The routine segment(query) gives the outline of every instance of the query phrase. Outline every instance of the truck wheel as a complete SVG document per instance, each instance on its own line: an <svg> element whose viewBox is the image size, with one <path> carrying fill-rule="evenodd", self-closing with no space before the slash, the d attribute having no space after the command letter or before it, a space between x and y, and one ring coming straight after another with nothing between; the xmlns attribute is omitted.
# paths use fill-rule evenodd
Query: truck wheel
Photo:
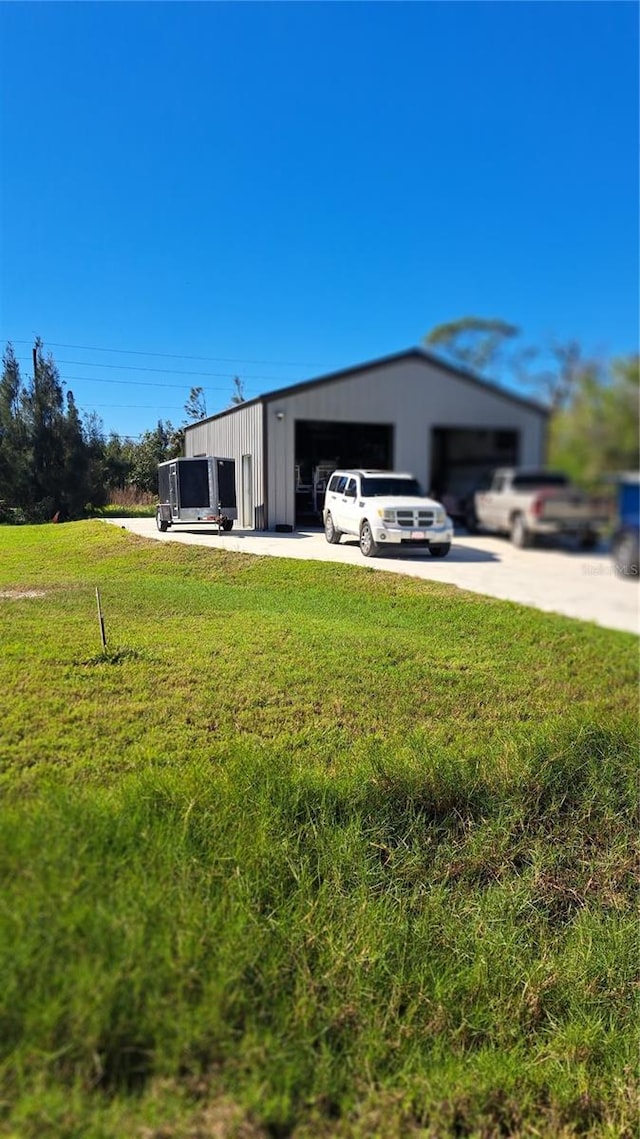
<svg viewBox="0 0 640 1139"><path fill-rule="evenodd" d="M588 531L580 535L579 542L580 549L587 551L595 549L598 543L599 538L597 533L590 531Z"/></svg>
<svg viewBox="0 0 640 1139"><path fill-rule="evenodd" d="M168 522L163 519L161 515L159 507L156 512L156 523L158 531L165 533L168 529Z"/></svg>
<svg viewBox="0 0 640 1139"><path fill-rule="evenodd" d="M325 522L324 527L325 537L328 543L333 544L338 544L341 537L341 533L334 525L332 517L330 513L328 513Z"/></svg>
<svg viewBox="0 0 640 1139"><path fill-rule="evenodd" d="M361 523L360 534L360 549L364 557L375 557L379 551L379 547L374 539L370 524L366 519Z"/></svg>
<svg viewBox="0 0 640 1139"><path fill-rule="evenodd" d="M443 558L449 554L451 547L451 543L442 543L440 544L433 544L429 546L429 552L432 557Z"/></svg>
<svg viewBox="0 0 640 1139"><path fill-rule="evenodd" d="M227 532L232 530L233 524L233 520L228 518L224 518L222 522L222 527L223 531Z"/></svg>
<svg viewBox="0 0 640 1139"><path fill-rule="evenodd" d="M513 545L521 549L526 548L532 545L532 537L531 533L526 526L525 520L522 514L517 514L512 518L510 534Z"/></svg>

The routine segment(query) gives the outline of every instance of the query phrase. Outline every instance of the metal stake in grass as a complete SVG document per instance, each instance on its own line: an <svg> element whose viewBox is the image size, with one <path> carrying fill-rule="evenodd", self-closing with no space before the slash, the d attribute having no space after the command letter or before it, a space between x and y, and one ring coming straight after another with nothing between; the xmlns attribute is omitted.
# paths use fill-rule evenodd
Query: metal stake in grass
<svg viewBox="0 0 640 1139"><path fill-rule="evenodd" d="M107 645L106 641L104 620L101 605L99 589L96 586L96 596L98 615L103 652L106 651Z"/></svg>

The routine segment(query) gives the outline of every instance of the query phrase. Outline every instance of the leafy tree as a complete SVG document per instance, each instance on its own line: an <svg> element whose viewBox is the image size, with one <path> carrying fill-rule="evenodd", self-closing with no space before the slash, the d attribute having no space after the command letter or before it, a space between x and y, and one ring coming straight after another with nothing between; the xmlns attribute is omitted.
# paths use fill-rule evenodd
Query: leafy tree
<svg viewBox="0 0 640 1139"><path fill-rule="evenodd" d="M25 386L22 409L27 431L29 472L28 499L25 505L32 517L42 520L50 519L57 511L67 512L65 466L65 447L64 442L65 426L64 393L57 369L51 355L44 357L42 341L38 337L36 341L34 373Z"/></svg>
<svg viewBox="0 0 640 1139"><path fill-rule="evenodd" d="M123 440L117 433L111 433L108 439L103 443L102 452L102 459L104 467L104 482L106 487L110 489L124 490L130 478L136 446L128 440Z"/></svg>
<svg viewBox="0 0 640 1139"><path fill-rule="evenodd" d="M516 326L495 318L490 319L473 316L467 316L434 327L424 338L424 343L429 347L439 350L445 357L474 371L481 373L500 362L506 344L520 334L520 329Z"/></svg>
<svg viewBox="0 0 640 1139"><path fill-rule="evenodd" d="M580 346L576 341L561 342L555 341L546 345L528 345L521 342L522 333L518 326L496 318L489 319L475 316L469 316L435 326L424 338L424 343L452 362L463 366L481 375L488 370L506 381L514 382L529 394L542 400L553 409L563 406L569 398L581 370L586 366Z"/></svg>
<svg viewBox="0 0 640 1139"><path fill-rule="evenodd" d="M609 365L593 363L582 367L574 377L571 390L563 405L557 408L551 419L549 445L549 464L563 470L578 482L593 487L606 476L621 470L637 470L640 464L639 432L640 418L640 372L638 355L614 361Z"/></svg>
<svg viewBox="0 0 640 1139"><path fill-rule="evenodd" d="M233 393L230 400L230 406L236 406L245 402L244 387L244 383L239 376L233 376Z"/></svg>
<svg viewBox="0 0 640 1139"><path fill-rule="evenodd" d="M487 368L496 369L504 380L509 380L546 403L551 411L548 460L551 465L563 470L579 483L592 487L606 475L622 469L638 469L638 356L611 362L586 358L579 342L572 340L541 345L516 344L521 334L517 327L505 321L466 317L436 327L424 339L426 344L441 351L445 357L481 373Z"/></svg>
<svg viewBox="0 0 640 1139"><path fill-rule="evenodd" d="M546 348L532 348L525 350L517 360L516 366L513 370L515 378L526 388L530 389L554 411L567 405L579 385L581 376L599 366L595 362L585 359L580 344L574 340L563 342L555 340ZM547 362L533 371L531 367L534 360L543 361Z"/></svg>
<svg viewBox="0 0 640 1139"><path fill-rule="evenodd" d="M64 498L64 509L73 517L82 516L87 500L90 460L89 450L85 440L82 423L72 391L66 393L66 415L61 425L63 452L63 473L62 487Z"/></svg>
<svg viewBox="0 0 640 1139"><path fill-rule="evenodd" d="M134 450L130 474L130 482L139 490L154 494L158 493L158 464L180 454L180 432L173 428L170 422L159 420L155 429L144 433Z"/></svg>
<svg viewBox="0 0 640 1139"><path fill-rule="evenodd" d="M67 517L80 517L88 501L100 505L105 499L103 460L104 442L96 416L82 422L72 391L65 394L53 357L44 355L42 342L38 339L35 346L34 373L24 382L11 344L6 347L0 384L0 496L11 510L19 510L30 520L49 520L57 514Z"/></svg>
<svg viewBox="0 0 640 1139"><path fill-rule="evenodd" d="M2 361L2 375L0 379L0 500L10 505L21 505L25 499L28 480L27 459L27 441L25 427L21 415L21 409L24 393L20 370L12 345L8 343Z"/></svg>
<svg viewBox="0 0 640 1139"><path fill-rule="evenodd" d="M96 412L90 412L83 417L82 430L87 459L84 501L83 506L104 506L108 500L108 485L105 455L106 443L102 421Z"/></svg>
<svg viewBox="0 0 640 1139"><path fill-rule="evenodd" d="M204 391L203 387L192 387L184 409L187 416L188 422L198 421L206 418L207 412Z"/></svg>

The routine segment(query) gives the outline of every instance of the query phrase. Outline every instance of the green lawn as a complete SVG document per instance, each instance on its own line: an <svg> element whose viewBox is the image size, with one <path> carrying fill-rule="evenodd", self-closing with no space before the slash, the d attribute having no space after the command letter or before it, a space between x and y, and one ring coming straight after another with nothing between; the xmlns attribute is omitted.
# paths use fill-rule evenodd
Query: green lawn
<svg viewBox="0 0 640 1139"><path fill-rule="evenodd" d="M95 508L93 512L97 517L118 518L136 518L155 517L156 511L156 503L149 504L109 504L103 507Z"/></svg>
<svg viewBox="0 0 640 1139"><path fill-rule="evenodd" d="M97 521L59 526L0 528L1 769L0 1134L42 1139L302 1139L473 1136L636 1136L637 1034L633 998L638 945L635 909L638 649L636 638L434 584L363 568L255 557L149 541ZM95 586L100 587L108 644L102 652L96 611Z"/></svg>

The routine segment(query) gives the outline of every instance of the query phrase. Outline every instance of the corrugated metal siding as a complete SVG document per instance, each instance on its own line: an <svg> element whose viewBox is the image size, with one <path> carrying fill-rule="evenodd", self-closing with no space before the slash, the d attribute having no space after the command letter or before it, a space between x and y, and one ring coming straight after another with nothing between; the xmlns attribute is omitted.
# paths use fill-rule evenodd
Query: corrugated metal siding
<svg viewBox="0 0 640 1139"><path fill-rule="evenodd" d="M243 497L242 476L242 455L252 454L252 496L254 507L253 528L262 529L267 526L263 469L263 439L262 426L263 406L260 401L245 407L240 406L231 413L220 418L187 427L185 433L185 455L189 457L205 454L235 459L236 468L236 487L239 515L243 525L247 525L241 514Z"/></svg>
<svg viewBox="0 0 640 1139"><path fill-rule="evenodd" d="M241 406L219 419L187 427L185 435L185 455L211 454L235 459L239 509L242 502L242 455L252 455L253 481L254 527L273 529L277 524L295 525L295 425L296 419L392 425L395 468L411 471L427 487L431 468L431 431L433 427L517 430L520 440L520 464L536 466L544 462L546 417L536 410L443 369L426 360L410 359L398 361L287 395ZM267 486L263 478L265 449L267 458ZM263 437L263 405L266 433Z"/></svg>
<svg viewBox="0 0 640 1139"><path fill-rule="evenodd" d="M266 425L268 444L269 527L281 523L293 525L295 510L295 420L316 420L394 425L394 468L411 471L426 486L431 475L430 433L433 426L511 429L519 432L521 444L520 463L535 466L544 461L545 417L534 410L440 369L426 361L408 360L390 364L388 368L366 370L352 377L305 390L290 396L282 395L267 403Z"/></svg>

